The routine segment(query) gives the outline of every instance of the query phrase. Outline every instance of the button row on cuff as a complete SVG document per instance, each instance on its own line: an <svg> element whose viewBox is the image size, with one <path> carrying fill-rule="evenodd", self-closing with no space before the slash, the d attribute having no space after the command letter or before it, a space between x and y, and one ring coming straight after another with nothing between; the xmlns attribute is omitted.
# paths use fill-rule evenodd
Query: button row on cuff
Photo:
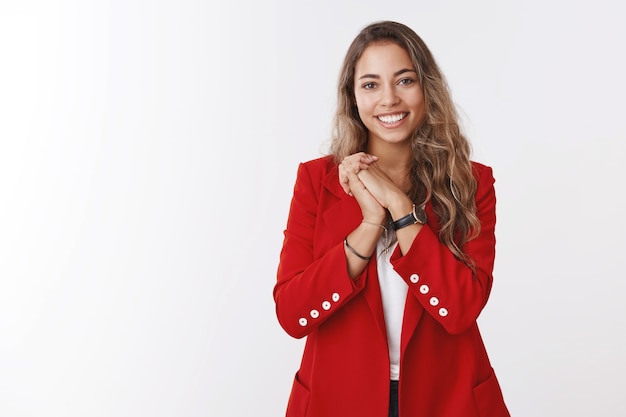
<svg viewBox="0 0 626 417"><path fill-rule="evenodd" d="M425 284L422 284L419 289L420 293L424 295L428 294L430 290L429 286ZM418 274L412 274L409 278L411 283L416 284L421 280ZM429 301L431 306L435 307L435 306L439 305L439 298L432 296ZM442 317L446 317L448 314L448 310L443 307L439 309L438 314Z"/></svg>
<svg viewBox="0 0 626 417"><path fill-rule="evenodd" d="M322 309L326 311L330 310L332 305L328 300L324 300L321 305ZM310 314L311 318L316 319L320 317L320 312L316 309L312 309L309 314ZM304 317L299 318L299 325L303 327L307 325L309 321ZM338 302L341 296L336 292L332 294L331 298L334 303Z"/></svg>

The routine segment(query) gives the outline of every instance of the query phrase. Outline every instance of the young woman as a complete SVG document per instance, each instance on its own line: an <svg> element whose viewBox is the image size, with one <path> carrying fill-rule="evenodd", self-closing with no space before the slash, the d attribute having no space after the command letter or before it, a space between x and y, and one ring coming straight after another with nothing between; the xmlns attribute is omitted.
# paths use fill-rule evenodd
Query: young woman
<svg viewBox="0 0 626 417"><path fill-rule="evenodd" d="M413 30L399 23L386 21L369 25L361 31L350 46L341 70L331 155L299 165L274 291L278 321L288 334L297 338L307 337L300 370L296 374L287 409L287 417L509 417L498 382L489 361L476 322L490 294L495 251L495 202L494 179L490 168L470 160L470 145L459 129L457 116L446 82L428 48Z"/></svg>

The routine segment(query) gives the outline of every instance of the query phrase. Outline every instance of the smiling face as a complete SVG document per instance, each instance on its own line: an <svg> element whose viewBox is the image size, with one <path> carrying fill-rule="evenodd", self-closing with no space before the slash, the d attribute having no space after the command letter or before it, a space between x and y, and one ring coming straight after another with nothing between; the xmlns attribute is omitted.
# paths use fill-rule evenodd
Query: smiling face
<svg viewBox="0 0 626 417"><path fill-rule="evenodd" d="M410 145L407 139L420 125L424 119L425 111L424 96L414 67L406 50L393 42L377 42L369 45L363 52L355 67L354 82L355 99L359 115L368 131L368 148L375 149L388 144L397 144Z"/></svg>

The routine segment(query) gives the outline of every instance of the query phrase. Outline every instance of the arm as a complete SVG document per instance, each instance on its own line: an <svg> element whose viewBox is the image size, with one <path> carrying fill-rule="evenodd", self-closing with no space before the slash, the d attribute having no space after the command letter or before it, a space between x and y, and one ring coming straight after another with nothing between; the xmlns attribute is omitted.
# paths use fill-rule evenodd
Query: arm
<svg viewBox="0 0 626 417"><path fill-rule="evenodd" d="M360 259L349 259L361 269L352 279L349 273L349 263L343 241L338 241L324 254L316 257L314 250L314 238L316 232L321 178L313 177L306 164L301 164L299 167L281 252L276 284L273 292L278 320L287 333L296 338L304 337L319 326L343 305L364 288L367 274L366 261L360 266ZM362 250L356 236L350 244Z"/></svg>
<svg viewBox="0 0 626 417"><path fill-rule="evenodd" d="M455 258L446 246L439 242L437 235L428 225L423 226L404 255L398 248L392 256L391 261L395 269L408 284L410 293L417 298L427 312L451 334L461 333L475 322L486 303L491 289L493 268L495 255L495 223L496 219L495 206L496 201L494 183L491 168L483 167L479 168L478 187L476 194L477 215L481 223L481 231L479 236L465 245L464 250L474 261L476 270L475 275L470 268Z"/></svg>

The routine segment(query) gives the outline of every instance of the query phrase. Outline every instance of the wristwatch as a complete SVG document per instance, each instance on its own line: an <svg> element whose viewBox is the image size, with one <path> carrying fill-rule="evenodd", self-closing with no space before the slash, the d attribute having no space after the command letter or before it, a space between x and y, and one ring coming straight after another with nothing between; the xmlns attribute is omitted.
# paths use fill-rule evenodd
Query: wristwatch
<svg viewBox="0 0 626 417"><path fill-rule="evenodd" d="M391 223L392 230L397 230L410 225L418 223L421 224L427 224L427 217L425 211L421 207L417 207L414 203L413 205L413 210L408 214Z"/></svg>

